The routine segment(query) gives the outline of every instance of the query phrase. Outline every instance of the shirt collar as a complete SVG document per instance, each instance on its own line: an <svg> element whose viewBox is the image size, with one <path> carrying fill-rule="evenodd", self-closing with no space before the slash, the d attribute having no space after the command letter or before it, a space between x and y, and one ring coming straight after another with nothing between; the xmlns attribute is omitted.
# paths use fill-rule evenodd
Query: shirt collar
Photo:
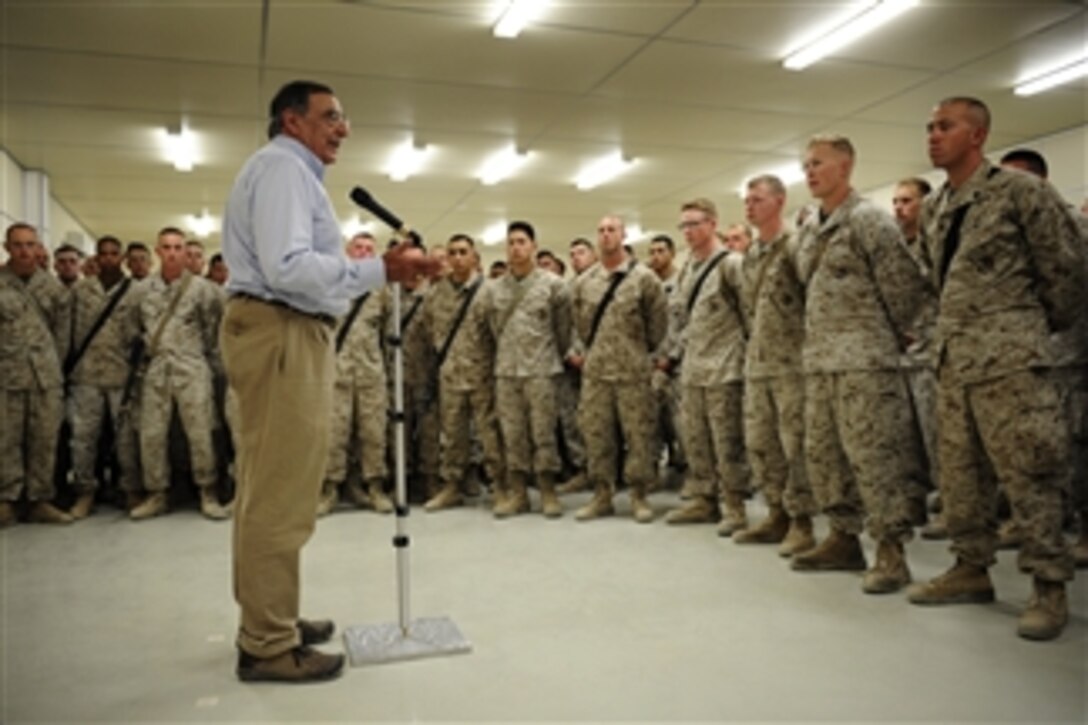
<svg viewBox="0 0 1088 725"><path fill-rule="evenodd" d="M325 166L317 156L309 149L297 140L284 134L280 134L272 139L271 143L299 158L315 175L322 182L325 171Z"/></svg>

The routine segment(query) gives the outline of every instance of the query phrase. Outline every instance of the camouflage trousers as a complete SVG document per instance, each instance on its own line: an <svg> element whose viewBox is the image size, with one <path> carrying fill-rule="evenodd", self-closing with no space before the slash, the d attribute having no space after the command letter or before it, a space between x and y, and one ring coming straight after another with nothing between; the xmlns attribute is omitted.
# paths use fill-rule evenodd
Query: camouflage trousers
<svg viewBox="0 0 1088 725"><path fill-rule="evenodd" d="M384 480L388 477L387 454L387 413L389 406L387 389L384 383L376 385L359 385L337 382L333 393L332 417L329 441L329 452L324 479L339 485L349 478L348 466L352 451L357 454L363 481Z"/></svg>
<svg viewBox="0 0 1088 725"><path fill-rule="evenodd" d="M669 464L675 468L683 468L687 465L682 442L681 387L677 379L659 370L655 370L651 379L651 387L653 391L656 405L656 441L654 447L654 454L667 453Z"/></svg>
<svg viewBox="0 0 1088 725"><path fill-rule="evenodd" d="M189 446L193 479L198 487L203 488L216 484L218 475L212 437L214 422L214 406L211 373L209 369L206 374L173 378L168 375L145 376L140 390L139 423L140 462L143 470L143 488L150 492L167 491L170 479L169 456L169 437L172 414L175 406Z"/></svg>
<svg viewBox="0 0 1088 725"><path fill-rule="evenodd" d="M874 540L906 541L913 535L906 496L923 474L914 446L904 445L913 435L913 422L906 383L900 371L879 370L805 375L805 452L806 470L818 502L835 528L845 533L857 535L866 527Z"/></svg>
<svg viewBox="0 0 1088 725"><path fill-rule="evenodd" d="M12 502L17 500L25 488L29 501L49 501L55 496L54 475L58 435L62 421L63 402L61 387L43 389L17 390L0 390L0 501Z"/></svg>
<svg viewBox="0 0 1088 725"><path fill-rule="evenodd" d="M1088 365L1056 367L1052 372L1055 382L1062 397L1070 432L1070 477L1071 503L1075 510L1088 512Z"/></svg>
<svg viewBox="0 0 1088 725"><path fill-rule="evenodd" d="M501 486L504 479L502 449L495 412L495 396L490 383L468 391L456 390L443 390L441 396L441 428L442 432L441 477L443 481L462 485L466 477L469 464L472 458L473 431L482 446L484 468L489 479Z"/></svg>
<svg viewBox="0 0 1088 725"><path fill-rule="evenodd" d="M943 382L939 385L938 407L940 443L941 491L953 552L965 561L980 567L994 564L997 542L997 491L994 480L1003 487L1024 537L1019 562L1043 580L1062 581L1073 579L1073 560L1062 533L1063 499L1068 481L1069 425L1058 388L1047 372L1023 371L978 384L960 385Z"/></svg>
<svg viewBox="0 0 1088 725"><path fill-rule="evenodd" d="M585 441L578 424L577 412L580 395L580 376L577 372L566 371L557 378L558 412L560 431L570 465L577 469L584 469L586 465L586 456Z"/></svg>
<svg viewBox="0 0 1088 725"><path fill-rule="evenodd" d="M440 438L439 407L438 394L429 386L404 384L404 413L405 467L406 475L418 477L437 477L439 472ZM394 426L391 422L387 428L388 440L387 458L390 462L388 470L395 470L396 443ZM417 491L418 495L430 495L431 492ZM392 402L394 393L390 388L389 395Z"/></svg>
<svg viewBox="0 0 1088 725"><path fill-rule="evenodd" d="M681 395L682 428L688 465L687 487L694 496L722 496L726 493L748 495L748 473L745 457L743 421L744 383L737 382L705 387L684 384Z"/></svg>
<svg viewBox="0 0 1088 725"><path fill-rule="evenodd" d="M507 472L522 473L558 473L561 467L556 436L557 413L556 400L556 377L517 378L501 377L496 380L496 412L504 446Z"/></svg>
<svg viewBox="0 0 1088 725"><path fill-rule="evenodd" d="M791 517L810 516L817 512L817 506L806 474L804 454L804 377L799 375L746 381L744 399L744 432L748 459L754 480L769 504L783 506Z"/></svg>
<svg viewBox="0 0 1088 725"><path fill-rule="evenodd" d="M71 453L74 476L73 488L78 493L92 493L99 487L95 472L99 449L99 442L108 413L111 426L118 466L120 470L119 485L124 492L136 492L141 490L137 436L132 421L135 414L133 400L129 404L129 411L122 411L123 388L106 388L89 385L74 385L70 391L72 436L71 441Z"/></svg>
<svg viewBox="0 0 1088 725"><path fill-rule="evenodd" d="M937 488L939 479L938 467L937 402L937 382L935 372L928 367L911 367L904 370L911 397L913 408L916 434L912 436L919 456L924 455L927 466L927 476L907 493L913 498L924 498L929 491Z"/></svg>
<svg viewBox="0 0 1088 725"><path fill-rule="evenodd" d="M623 461L623 480L631 487L646 490L654 480L656 473L653 449L655 412L653 396L647 382L609 382L583 377L581 398L579 406L579 421L587 446L587 477L594 485L603 484L614 486L619 471L621 456Z"/></svg>

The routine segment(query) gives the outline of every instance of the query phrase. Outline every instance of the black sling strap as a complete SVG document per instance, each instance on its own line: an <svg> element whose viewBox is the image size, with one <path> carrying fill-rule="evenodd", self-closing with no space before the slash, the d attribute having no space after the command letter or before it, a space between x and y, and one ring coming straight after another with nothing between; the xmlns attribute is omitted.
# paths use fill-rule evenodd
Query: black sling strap
<svg viewBox="0 0 1088 725"><path fill-rule="evenodd" d="M63 370L65 378L70 376L84 355L96 336L104 326L121 299L126 293L131 283L131 278L125 277L120 287L97 317L89 331L77 349L70 353L64 362Z"/></svg>
<svg viewBox="0 0 1088 725"><path fill-rule="evenodd" d="M441 368L445 361L454 340L462 324L473 299L482 283L482 277L480 277L466 290L465 297L452 324L451 328L441 348L438 353L437 362L437 367Z"/></svg>
<svg viewBox="0 0 1088 725"><path fill-rule="evenodd" d="M688 299L686 308L688 314L690 314L700 293L701 289L710 273L727 255L728 251L721 251L719 254L711 259L704 268L696 282Z"/></svg>
<svg viewBox="0 0 1088 725"><path fill-rule="evenodd" d="M353 304L344 323L337 334L335 342L335 352L338 354L341 350L348 334L359 313L371 293L368 292L357 298Z"/></svg>
<svg viewBox="0 0 1088 725"><path fill-rule="evenodd" d="M422 294L413 301L413 304L406 314L401 318L401 328L402 334L407 328L422 303L423 299Z"/></svg>
<svg viewBox="0 0 1088 725"><path fill-rule="evenodd" d="M590 332L587 340L585 346L587 352L592 346L598 331L605 312L607 308L615 296L616 290L620 284L626 278L627 271L614 273L612 280L594 314L591 324Z"/></svg>
<svg viewBox="0 0 1088 725"><path fill-rule="evenodd" d="M961 231L963 223L971 205L967 203L956 209L951 223L945 238L942 257L939 269L939 283L942 288L952 260L959 248ZM993 167L988 171L987 178L991 179L1000 171L1000 167Z"/></svg>

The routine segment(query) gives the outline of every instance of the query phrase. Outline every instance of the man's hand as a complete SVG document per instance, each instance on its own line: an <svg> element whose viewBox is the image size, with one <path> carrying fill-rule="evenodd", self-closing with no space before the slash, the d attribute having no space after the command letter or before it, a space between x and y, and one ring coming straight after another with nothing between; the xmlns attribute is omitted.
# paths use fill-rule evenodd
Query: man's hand
<svg viewBox="0 0 1088 725"><path fill-rule="evenodd" d="M385 268L386 279L390 282L408 282L424 277L435 279L441 271L441 261L435 258L428 257L421 249L413 245L401 243L386 252L382 257Z"/></svg>
<svg viewBox="0 0 1088 725"><path fill-rule="evenodd" d="M576 370L580 370L583 368L585 360L583 356L575 354L569 354L566 359L567 364L572 368Z"/></svg>

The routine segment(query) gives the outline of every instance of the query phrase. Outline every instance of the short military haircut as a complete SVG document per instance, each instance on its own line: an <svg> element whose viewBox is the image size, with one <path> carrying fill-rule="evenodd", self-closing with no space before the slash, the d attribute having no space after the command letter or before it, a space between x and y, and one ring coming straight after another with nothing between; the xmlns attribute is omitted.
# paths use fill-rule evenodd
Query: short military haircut
<svg viewBox="0 0 1088 725"><path fill-rule="evenodd" d="M771 174L763 174L750 179L747 184L747 188L751 189L757 186L762 185L769 189L774 195L786 197L786 188L783 182L778 176Z"/></svg>
<svg viewBox="0 0 1088 725"><path fill-rule="evenodd" d="M76 247L68 243L64 243L56 248L54 252L54 257L63 253L74 253L77 257L82 258L84 255L83 251Z"/></svg>
<svg viewBox="0 0 1088 725"><path fill-rule="evenodd" d="M897 182L897 186L911 186L915 188L919 195L923 197L927 195L931 192L932 188L931 184L926 179L919 177L907 177Z"/></svg>
<svg viewBox="0 0 1088 725"><path fill-rule="evenodd" d="M457 242L462 242L468 244L471 248L475 249L475 243L473 238L467 234L461 233L454 233L448 240L447 244L451 244Z"/></svg>
<svg viewBox="0 0 1088 725"><path fill-rule="evenodd" d="M651 244L658 243L664 244L671 252L675 253L675 244L672 238L665 234L656 234L651 240Z"/></svg>
<svg viewBox="0 0 1088 725"><path fill-rule="evenodd" d="M553 260L558 261L558 259L554 253L546 249L542 249L537 251L536 255L536 259L539 260L543 258L550 258Z"/></svg>
<svg viewBox="0 0 1088 725"><path fill-rule="evenodd" d="M717 220L718 216L716 205L710 200L706 198L696 198L681 205L681 211L697 211L703 213L708 217Z"/></svg>
<svg viewBox="0 0 1088 725"><path fill-rule="evenodd" d="M123 249L123 245L117 237L110 235L105 235L96 240L96 252L100 253L102 251L102 247L107 244L114 244L119 250Z"/></svg>
<svg viewBox="0 0 1088 725"><path fill-rule="evenodd" d="M982 101L976 98L967 96L953 96L942 99L938 104L938 108L949 105L962 105L966 106L972 119L978 127L988 131L991 126L991 114L987 105Z"/></svg>
<svg viewBox="0 0 1088 725"><path fill-rule="evenodd" d="M572 249L577 246L582 246L588 249L592 252L595 251L592 243L586 238L582 237L578 237L570 242L569 247Z"/></svg>
<svg viewBox="0 0 1088 725"><path fill-rule="evenodd" d="M32 232L36 234L37 232L36 228L31 224L23 222L15 222L8 226L5 233L5 240L10 241L14 232L23 230Z"/></svg>
<svg viewBox="0 0 1088 725"><path fill-rule="evenodd" d="M1018 148L1008 152L1001 157L1000 162L1003 165L1009 163L1021 164L1033 174L1043 179L1048 178L1048 165L1043 155L1034 150L1025 148Z"/></svg>
<svg viewBox="0 0 1088 725"><path fill-rule="evenodd" d="M566 271L566 265L563 260L553 255L555 262L559 269L559 276L564 276Z"/></svg>
<svg viewBox="0 0 1088 725"><path fill-rule="evenodd" d="M125 249L125 255L129 254L135 251L142 251L148 253L150 252L148 246L144 243L140 241L131 241Z"/></svg>
<svg viewBox="0 0 1088 725"><path fill-rule="evenodd" d="M172 226L167 226L160 229L157 236L161 238L163 236L168 234L175 235L183 237L185 236L184 232L180 229L176 227Z"/></svg>
<svg viewBox="0 0 1088 725"><path fill-rule="evenodd" d="M205 245L201 241L193 239L195 240L186 240L186 247L195 247L199 248L203 251L205 249Z"/></svg>
<svg viewBox="0 0 1088 725"><path fill-rule="evenodd" d="M295 80L281 87L271 102L269 109L269 115L268 138L273 138L283 132L283 113L289 109L303 116L308 110L309 97L314 94L333 94L331 87L317 82L305 80Z"/></svg>
<svg viewBox="0 0 1088 725"><path fill-rule="evenodd" d="M495 260L489 265L489 270L493 271L498 270L503 270L507 269L507 263L502 260Z"/></svg>
<svg viewBox="0 0 1088 725"><path fill-rule="evenodd" d="M819 134L810 138L805 148L810 149L815 146L822 145L828 146L852 159L856 157L855 149L851 141L845 136L834 134Z"/></svg>
<svg viewBox="0 0 1088 725"><path fill-rule="evenodd" d="M213 266L220 263L224 261L222 253L217 252L210 257L209 263L209 267Z"/></svg>
<svg viewBox="0 0 1088 725"><path fill-rule="evenodd" d="M525 221L514 221L509 224L507 228L507 236L517 231L520 231L526 234L529 238L535 242L535 231L532 225Z"/></svg>

